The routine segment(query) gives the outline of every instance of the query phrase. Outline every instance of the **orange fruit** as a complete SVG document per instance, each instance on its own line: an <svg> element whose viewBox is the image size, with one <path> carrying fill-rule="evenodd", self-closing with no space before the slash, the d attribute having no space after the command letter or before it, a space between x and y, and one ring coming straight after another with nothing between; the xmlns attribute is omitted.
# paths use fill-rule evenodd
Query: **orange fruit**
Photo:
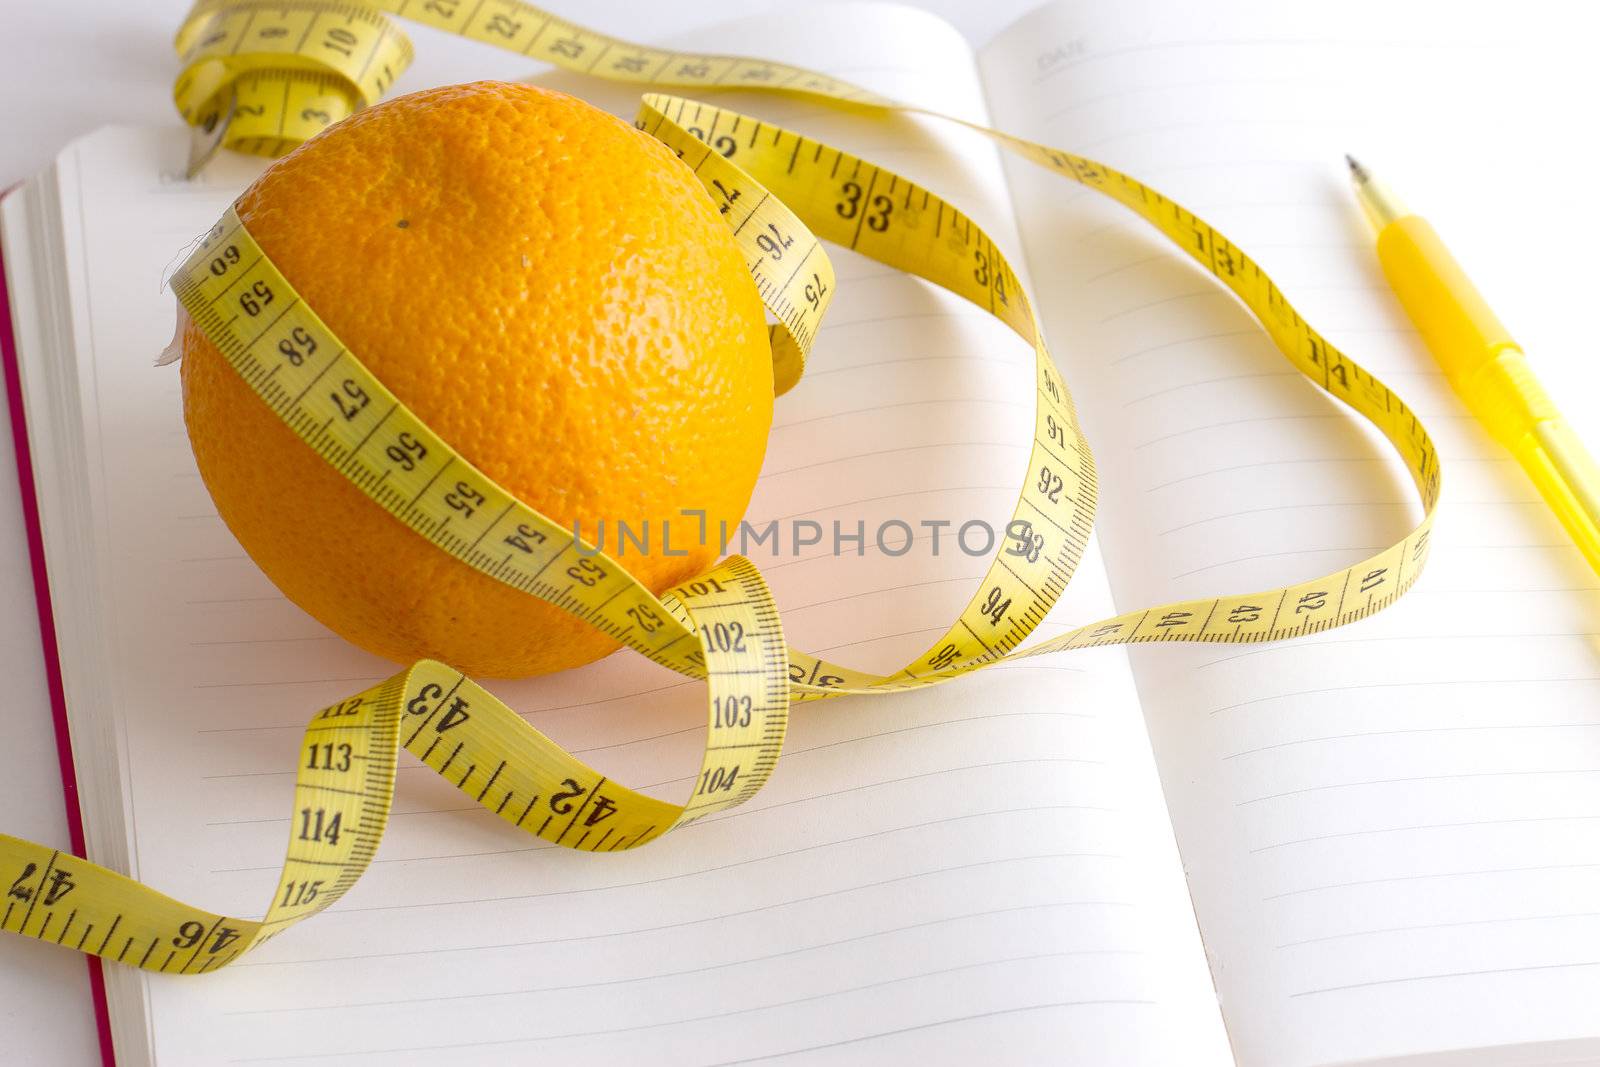
<svg viewBox="0 0 1600 1067"><path fill-rule="evenodd" d="M707 193L670 149L614 117L570 96L526 85L485 82L417 92L361 111L273 164L239 199L238 214L269 257L344 343L438 435L521 500L593 542L598 521L607 523L603 548L617 557L614 522L650 526L650 555L629 549L618 561L656 592L701 573L715 560L718 522L736 527L753 492L773 414L773 375L763 308L732 237ZM191 323L183 333L183 407L197 465L223 519L252 558L287 597L347 640L388 659L438 658L470 673L512 678L585 664L615 648L614 642L559 609L489 578L444 553L382 510L290 431ZM682 508L707 511L707 546ZM674 553L663 555L659 532L670 519Z"/></svg>

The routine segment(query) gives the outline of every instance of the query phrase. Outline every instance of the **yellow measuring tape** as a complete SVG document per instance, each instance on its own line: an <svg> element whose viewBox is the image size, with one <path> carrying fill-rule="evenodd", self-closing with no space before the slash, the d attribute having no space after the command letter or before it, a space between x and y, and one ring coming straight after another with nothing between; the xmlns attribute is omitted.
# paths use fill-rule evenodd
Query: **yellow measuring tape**
<svg viewBox="0 0 1600 1067"><path fill-rule="evenodd" d="M428 660L315 714L302 742L286 861L271 903L261 921L224 917L185 905L114 872L46 847L0 835L1 928L158 972L197 973L219 969L271 936L335 902L360 876L375 853L389 814L398 748L405 748L509 824L559 845L598 852L634 848L702 815L743 803L765 783L779 757L790 702L934 685L1007 659L1094 645L1159 641L1264 641L1317 632L1366 616L1393 602L1421 573L1440 484L1435 450L1423 427L1400 399L1306 324L1257 265L1201 219L1134 179L1090 160L957 120L1029 159L1125 204L1213 274L1249 308L1293 366L1383 431L1413 476L1425 515L1404 540L1351 567L1292 587L1164 605L1100 621L1019 651L1069 582L1091 532L1096 486L1092 457L1029 301L1002 253L970 219L929 191L870 162L749 116L674 96L645 95L637 125L678 152L722 209L770 312L779 392L797 381L836 284L822 241L831 241L943 286L1001 319L1036 350L1036 430L1023 491L987 574L947 632L893 676L858 672L785 645L778 610L754 565L737 556L658 597L610 559L505 491L431 431L348 351L269 259L231 208L172 278L181 305L239 373L296 434L390 514L464 564L567 610L656 662L708 683L708 733L701 770L686 804L664 803L611 781L532 728L494 696L446 665ZM277 155L379 97L410 61L410 42L380 13L386 11L573 70L655 86L758 89L808 95L843 105L915 111L844 82L782 63L654 50L602 36L512 0L275 0L202 0L177 35L186 66L174 90L180 111L197 130L198 160L222 146Z"/></svg>

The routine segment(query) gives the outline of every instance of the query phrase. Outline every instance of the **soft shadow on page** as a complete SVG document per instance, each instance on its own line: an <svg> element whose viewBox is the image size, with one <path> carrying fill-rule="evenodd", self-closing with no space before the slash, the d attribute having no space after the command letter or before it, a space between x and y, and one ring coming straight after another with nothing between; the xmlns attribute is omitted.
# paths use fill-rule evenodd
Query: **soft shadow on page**
<svg viewBox="0 0 1600 1067"><path fill-rule="evenodd" d="M1028 18L983 55L992 109L1002 126L1133 173L1202 215L1263 265L1311 323L1397 390L1423 418L1441 450L1444 492L1430 565L1415 589L1388 613L1308 640L1270 646L1139 649L1134 668L1234 1048L1244 1064L1316 1064L1500 1045L1501 1062L1597 1054L1600 962L1600 600L1594 579L1521 473L1460 407L1383 284L1368 232L1349 196L1341 153L1355 150L1431 217L1508 320L1581 431L1600 437L1589 319L1597 223L1554 192L1594 172L1594 147L1572 102L1596 97L1593 67L1577 56L1571 5L1455 6L1446 25L1434 7L1338 3L1205 9L1067 4ZM1385 445L1292 371L1230 295L1116 204L1022 164L1008 167L1034 278L1102 467L1104 552L1119 608L1313 578L1398 540L1418 517L1413 492Z"/></svg>
<svg viewBox="0 0 1600 1067"><path fill-rule="evenodd" d="M170 1063L283 1062L481 1063L489 1056L582 1055L595 1062L718 1063L807 1051L816 1063L880 1060L1156 1063L1227 1057L1124 653L1101 650L1002 668L930 693L806 706L772 785L745 809L707 820L636 854L580 855L517 836L416 765L403 761L391 830L370 873L339 907L204 982L121 976L147 999L153 1038L128 1056ZM160 179L182 168L184 133L112 129L80 143L70 156L68 201L85 216L87 421L103 428L103 489L93 504L117 565L105 591L132 803L128 829L139 875L166 892L238 915L260 915L282 855L299 730L310 711L389 674L394 667L352 650L275 593L217 519L188 454L174 369L148 365L171 335L172 303L156 289L172 254L207 229L251 168L230 163L196 186ZM751 520L884 521L1005 520L1026 470L1032 353L1002 327L933 288L840 252L840 296L805 382L782 401ZM940 553L830 557L756 557L772 581L792 641L868 668L898 666L952 619L987 562L949 551ZM705 722L702 689L626 654L575 673L494 687L537 726L618 778L675 798L687 795ZM952 29L900 8L829 8L695 40L696 47L758 52L819 66L887 91L982 118L973 57ZM816 106L751 98L747 106L924 178L1017 248L999 164L987 143L957 130L846 117ZM1102 564L1091 553L1058 616L1065 622L1103 617L1111 607ZM631 115L634 103L596 83L550 78ZM484 74L467 57L443 79Z"/></svg>

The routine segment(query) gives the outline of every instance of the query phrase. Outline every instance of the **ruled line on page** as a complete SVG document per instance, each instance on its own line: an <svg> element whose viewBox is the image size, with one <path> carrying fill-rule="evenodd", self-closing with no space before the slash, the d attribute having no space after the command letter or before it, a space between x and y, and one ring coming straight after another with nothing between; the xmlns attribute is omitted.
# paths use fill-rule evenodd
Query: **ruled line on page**
<svg viewBox="0 0 1600 1067"><path fill-rule="evenodd" d="M1578 919L1600 918L1600 911L1575 912L1514 916L1500 916L1491 918L1432 923L1416 923L1390 927L1352 930L1321 936L1280 943L1274 948L1287 949L1308 945L1357 937L1375 936L1431 930Z"/></svg>
<svg viewBox="0 0 1600 1067"><path fill-rule="evenodd" d="M1016 759L947 767L893 779L861 783L845 788L782 802L765 802L728 812L720 812L680 828L679 833L697 827L709 826L728 819L764 812L804 801L831 798L858 791L967 771L1045 764L1076 764L1088 766L1104 765L1104 762L1074 757L1026 757ZM395 810L390 817L452 814L466 812L492 813L481 805L472 804L450 807ZM258 825L289 822L286 816L209 821L206 826ZM695 778L691 775L653 783L639 788L650 789L690 782ZM264 867L244 868L248 870L279 870L281 863ZM405 768L409 770L427 768Z"/></svg>
<svg viewBox="0 0 1600 1067"><path fill-rule="evenodd" d="M234 1010L227 1015L271 1015L354 1009L459 1000L479 1000L498 997L508 997L574 989L592 989L707 973L823 949L913 929L931 924L917 924L783 952L700 967L602 981L497 991L375 1001L354 1001L342 1003ZM1067 958L1077 956L1138 955L1140 950L1127 948L1102 948L1065 951L1047 954L1052 958ZM1052 905L1031 905L1016 909L1003 909L977 914L984 915L1002 914L1009 910L1034 910Z"/></svg>
<svg viewBox="0 0 1600 1067"><path fill-rule="evenodd" d="M1499 968L1392 977L1342 985L1295 991L1288 995L1296 998L1338 992L1408 983L1472 977L1498 976L1537 971L1551 971L1577 968L1600 967L1600 960L1503 967Z"/></svg>
<svg viewBox="0 0 1600 1067"><path fill-rule="evenodd" d="M1583 775L1600 774L1600 766L1592 767L1551 769L1527 769L1446 773L1344 782L1325 783L1237 801L1237 807L1336 790L1432 782L1517 777L1551 777L1565 775Z"/></svg>
<svg viewBox="0 0 1600 1067"><path fill-rule="evenodd" d="M1015 857L1009 860L977 862L947 866L771 903L755 907L676 922L596 933L469 946L454 946L446 948L382 952L334 957L305 957L284 961L244 959L232 966L245 967L321 963L349 960L390 959L422 955L478 951L603 940L698 926L728 919L768 913L778 909L872 889L988 866L1076 858L1070 855L1043 854ZM1132 901L1093 901L1097 906L1133 907ZM331 911L327 915L337 915L341 912Z"/></svg>
<svg viewBox="0 0 1600 1067"><path fill-rule="evenodd" d="M731 1067L735 1065L782 1058L851 1045L985 1019L1009 1016L1036 1011L1076 1007L1108 1007L1137 1005L1148 1006L1149 1002L1129 999L1100 999L1096 1000L1061 1001L968 1014L924 1024L868 1034L840 1041L802 1047L746 1059L720 1062L707 1067Z"/></svg>
<svg viewBox="0 0 1600 1067"><path fill-rule="evenodd" d="M1273 701L1348 691L1469 686L1578 683L1600 681L1600 674L1567 678L1529 677L1465 679L1455 678L1412 680L1379 683L1338 685L1262 696L1207 710L1212 715Z"/></svg>
<svg viewBox="0 0 1600 1067"><path fill-rule="evenodd" d="M956 725L990 722L1011 718L1040 718L1051 720L1066 718L1091 719L1095 717L1089 712L1053 711L992 712L981 715L945 719L861 734L826 743L786 749L788 755L820 751L855 744L880 738ZM706 728L703 723L695 726L595 745L569 749L575 755L588 755L598 752L651 743L674 737L704 735ZM207 781L297 775L298 769L217 773L200 776ZM425 765L410 765L396 769L400 771L437 773ZM1082 758L1072 761L1090 764L1099 764L1105 761ZM698 684L691 682L671 689L687 688ZM208 822L207 825L229 825L225 822Z"/></svg>
<svg viewBox="0 0 1600 1067"><path fill-rule="evenodd" d="M714 1021L754 1012L773 1009L873 987L861 986L834 994L824 994L767 1005L658 1023L543 1036L480 1040L433 1045L385 1046L348 1052L295 1054L291 1055L235 1058L229 1063L274 1062L409 1052L425 1052L469 1048L501 1047L576 1037L594 1037L699 1022ZM1102 1007L1110 1005L1128 1005L1151 1006L1154 1001L1133 999L1095 999L1022 1006L938 1020L923 1024L775 1054L764 1054L753 1058L724 1062L744 1063L783 1057L823 1048L838 1047L914 1031L955 1025L981 1018L1014 1014L1026 1011L1072 1007ZM893 980L875 985L894 984Z"/></svg>

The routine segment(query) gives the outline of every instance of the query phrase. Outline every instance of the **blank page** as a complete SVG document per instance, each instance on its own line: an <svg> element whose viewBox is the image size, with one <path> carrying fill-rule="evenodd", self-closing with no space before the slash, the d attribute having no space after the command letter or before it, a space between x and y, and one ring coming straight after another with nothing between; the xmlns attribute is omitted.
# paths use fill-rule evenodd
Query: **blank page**
<svg viewBox="0 0 1600 1067"><path fill-rule="evenodd" d="M1168 647L1139 650L1135 671L1231 1035L1244 1064L1310 1064L1494 1045L1493 1062L1546 1061L1600 1053L1600 675L1598 584L1519 470L1464 412L1384 285L1369 232L1350 195L1341 153L1352 150L1433 219L1504 316L1578 427L1600 442L1600 380L1592 356L1593 258L1600 227L1573 190L1597 171L1589 120L1573 103L1597 98L1593 66L1562 41L1588 39L1572 5L1439 6L1341 3L1213 8L1063 5L1024 21L984 55L992 108L1002 126L1131 172L1200 214L1261 263L1310 322L1398 391L1423 416L1441 451L1444 492L1430 564L1415 590L1385 614L1314 638L1267 647ZM1021 164L1009 169L1032 270L1102 465L1104 549L1118 608L1312 579L1400 539L1419 516L1413 490L1386 447L1290 368L1233 298L1136 219L1093 194Z"/></svg>
<svg viewBox="0 0 1600 1067"><path fill-rule="evenodd" d="M152 978L112 968L124 1022L141 997L149 1016L148 1048L123 1048L126 1062L464 1063L579 1055L592 1062L717 1063L809 1052L816 1063L876 1059L966 1062L1000 1049L1022 1061L1071 1055L1095 1063L1225 1062L1226 1044L1124 654L1104 650L1010 666L929 693L808 705L798 713L774 782L752 803L633 853L593 857L516 836L409 759L401 766L395 815L372 872L333 910L206 981ZM100 603L75 608L105 613L130 807L127 829L135 874L167 892L240 915L261 913L282 855L297 742L307 713L395 669L348 647L277 594L219 522L188 455L175 369L149 366L170 335L173 303L156 289L167 260L210 224L248 174L229 159L197 186L164 179L182 164L184 134L111 129L77 146L64 164L66 202L81 207L89 332L83 342L86 422L104 428L95 514L110 556ZM1003 327L929 286L840 253L840 295L804 383L782 400L751 517L855 521L1005 520L1026 470L1032 353ZM907 556L759 555L795 643L868 668L896 667L953 618L987 563L950 550L923 541ZM681 798L696 767L706 717L702 687L626 654L556 677L494 687L536 725L620 780ZM695 44L807 61L879 88L982 117L973 58L952 29L896 8L864 7L808 13ZM954 198L1015 248L1000 166L988 145L963 131L845 117L816 107L753 99L748 106L916 175ZM1110 610L1103 567L1091 553L1060 617L1081 622ZM586 82L560 81L631 113L634 103Z"/></svg>

